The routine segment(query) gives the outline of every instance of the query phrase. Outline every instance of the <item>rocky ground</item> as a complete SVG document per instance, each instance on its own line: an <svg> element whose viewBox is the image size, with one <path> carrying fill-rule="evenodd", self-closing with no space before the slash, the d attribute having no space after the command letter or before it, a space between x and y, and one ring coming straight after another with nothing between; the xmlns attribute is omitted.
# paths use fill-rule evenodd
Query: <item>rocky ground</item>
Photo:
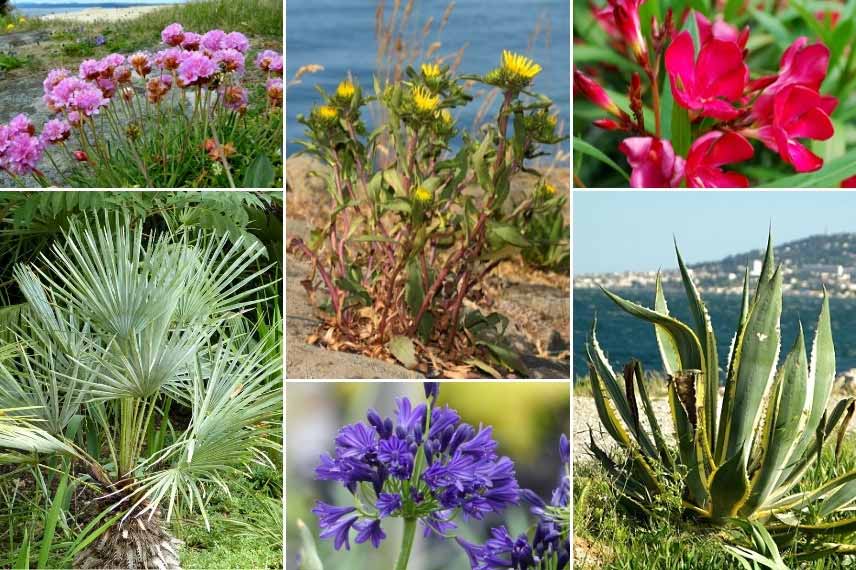
<svg viewBox="0 0 856 570"><path fill-rule="evenodd" d="M535 378L569 378L569 277L521 269L520 264L501 265L488 283L491 297L496 301L492 309L508 316L511 322L510 339ZM358 355L334 351L308 344L306 338L317 332L320 322L318 312L309 302L308 296L300 283L310 272L310 264L289 255L287 266L286 287L287 360L286 371L288 378L416 378L421 376L398 365ZM329 202L322 182L309 174L322 168L319 164L303 157L287 159L287 189L286 230L287 238L294 236L306 237L314 223L324 215L322 205ZM558 188L568 189L567 171L556 171L552 176ZM523 192L520 181L512 191Z"/></svg>

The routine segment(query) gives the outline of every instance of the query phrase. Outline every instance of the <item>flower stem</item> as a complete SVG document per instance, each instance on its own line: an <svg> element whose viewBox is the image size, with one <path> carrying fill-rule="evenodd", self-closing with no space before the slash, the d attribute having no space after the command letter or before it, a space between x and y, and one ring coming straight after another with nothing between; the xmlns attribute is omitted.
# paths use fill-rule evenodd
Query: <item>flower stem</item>
<svg viewBox="0 0 856 570"><path fill-rule="evenodd" d="M402 539L401 548L398 559L395 566L395 570L406 570L407 568L415 536L416 526L416 518L406 518L404 521L404 527Z"/></svg>
<svg viewBox="0 0 856 570"><path fill-rule="evenodd" d="M660 98L658 80L658 73L657 73L659 65L656 65L654 69L647 69L652 91L652 100L655 122L655 130L657 138L660 138L661 134L661 121Z"/></svg>

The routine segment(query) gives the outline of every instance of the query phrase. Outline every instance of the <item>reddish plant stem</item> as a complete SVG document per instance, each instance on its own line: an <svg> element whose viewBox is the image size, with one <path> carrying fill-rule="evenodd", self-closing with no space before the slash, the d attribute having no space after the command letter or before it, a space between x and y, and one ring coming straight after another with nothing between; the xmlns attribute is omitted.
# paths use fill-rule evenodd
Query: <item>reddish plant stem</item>
<svg viewBox="0 0 856 570"><path fill-rule="evenodd" d="M645 70L651 85L652 93L652 103L655 121L655 133L657 138L660 138L661 134L661 109L658 79L659 71L659 56L655 57L653 67L649 64Z"/></svg>
<svg viewBox="0 0 856 570"><path fill-rule="evenodd" d="M341 306L339 297L340 293L339 289L335 286L329 273L325 270L317 256L306 245L301 238L295 238L290 243L290 247L298 249L308 258L312 260L314 266L318 271L328 290L334 310L336 314L337 322L340 320L341 316L340 310Z"/></svg>
<svg viewBox="0 0 856 570"><path fill-rule="evenodd" d="M469 288L469 282L470 272L468 268L464 272L460 281L460 285L452 306L452 311L451 320L448 326L447 338L445 343L444 350L448 352L451 348L458 329L458 318L461 306L466 293Z"/></svg>

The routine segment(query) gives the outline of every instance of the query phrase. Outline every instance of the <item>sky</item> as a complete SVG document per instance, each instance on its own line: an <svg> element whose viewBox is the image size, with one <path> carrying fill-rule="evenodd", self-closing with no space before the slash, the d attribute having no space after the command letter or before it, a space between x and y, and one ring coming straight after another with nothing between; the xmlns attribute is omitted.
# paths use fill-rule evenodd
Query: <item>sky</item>
<svg viewBox="0 0 856 570"><path fill-rule="evenodd" d="M726 256L764 247L770 224L775 245L818 234L856 231L856 193L835 191L688 191L588 191L573 192L573 262L575 274L671 269L676 267L672 236L677 239L682 255L688 264L721 259Z"/></svg>
<svg viewBox="0 0 856 570"><path fill-rule="evenodd" d="M12 4L24 5L77 4L89 4L98 3L100 0L13 0ZM171 4L184 2L186 0L101 0L106 3L117 4Z"/></svg>

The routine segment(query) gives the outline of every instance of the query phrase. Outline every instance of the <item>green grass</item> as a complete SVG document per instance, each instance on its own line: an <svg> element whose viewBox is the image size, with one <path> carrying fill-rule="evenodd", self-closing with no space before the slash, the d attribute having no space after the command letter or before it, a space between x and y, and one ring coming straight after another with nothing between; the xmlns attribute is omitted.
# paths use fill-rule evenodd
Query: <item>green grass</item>
<svg viewBox="0 0 856 570"><path fill-rule="evenodd" d="M687 520L644 520L633 516L618 506L617 495L608 483L607 476L599 465L591 461L575 462L573 487L574 497L575 569L581 570L601 568L608 570L714 570L739 567L736 560L723 549L725 534L720 530L698 526ZM816 486L818 482L856 467L856 436L845 442L839 462L835 462L831 446L826 450L820 463L808 473L801 485L805 488ZM856 559L827 558L822 560L801 563L800 570L834 570L856 567ZM677 497L663 499L667 502Z"/></svg>

